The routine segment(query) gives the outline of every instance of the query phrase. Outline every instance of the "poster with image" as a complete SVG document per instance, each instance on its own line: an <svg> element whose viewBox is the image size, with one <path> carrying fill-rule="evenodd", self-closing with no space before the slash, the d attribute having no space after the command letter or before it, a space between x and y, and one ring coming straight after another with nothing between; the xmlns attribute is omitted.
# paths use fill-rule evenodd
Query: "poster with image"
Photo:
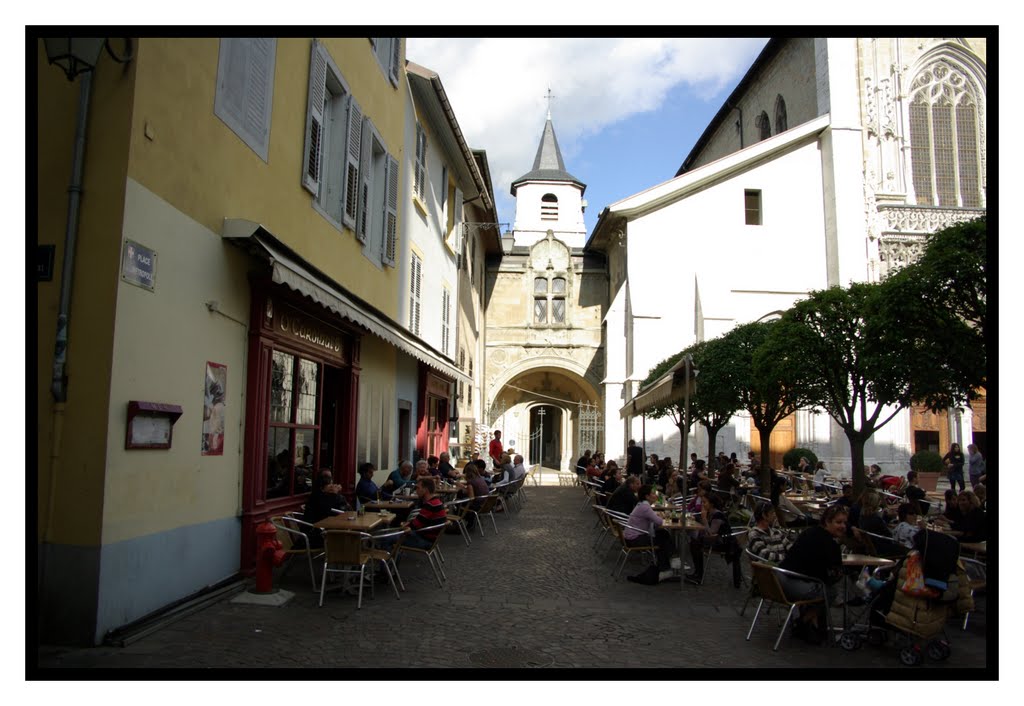
<svg viewBox="0 0 1024 706"><path fill-rule="evenodd" d="M216 456L223 455L225 418L227 366L207 361L206 367L202 440L202 456Z"/></svg>

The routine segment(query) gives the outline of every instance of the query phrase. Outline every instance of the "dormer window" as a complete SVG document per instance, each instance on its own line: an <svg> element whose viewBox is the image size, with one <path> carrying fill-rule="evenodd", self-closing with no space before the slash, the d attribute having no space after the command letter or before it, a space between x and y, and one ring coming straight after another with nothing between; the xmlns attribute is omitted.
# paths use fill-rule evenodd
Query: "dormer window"
<svg viewBox="0 0 1024 706"><path fill-rule="evenodd" d="M558 220L558 199L554 194L548 193L543 196L541 200L541 220Z"/></svg>

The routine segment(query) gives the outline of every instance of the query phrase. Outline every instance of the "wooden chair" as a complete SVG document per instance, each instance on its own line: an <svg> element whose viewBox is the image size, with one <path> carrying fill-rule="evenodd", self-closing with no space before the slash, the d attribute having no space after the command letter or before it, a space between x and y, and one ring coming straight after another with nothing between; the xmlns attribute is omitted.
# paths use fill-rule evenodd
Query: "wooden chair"
<svg viewBox="0 0 1024 706"><path fill-rule="evenodd" d="M388 555L386 551L369 547L366 542L372 538L371 534L350 530L324 530L325 556L320 592L319 604L322 608L327 575L332 573L351 574L359 574L359 580L357 609L361 609L362 594L365 581L365 567L372 560L386 560ZM371 596L373 593L373 585L371 581ZM331 568L331 566L340 567L350 568Z"/></svg>
<svg viewBox="0 0 1024 706"><path fill-rule="evenodd" d="M823 604L828 630L831 635L831 622L827 602L827 594L824 583L818 579L770 565L761 561L752 561L753 582L756 584L760 601L746 638L749 641L763 606L766 601L789 607L788 613L773 647L773 651L777 651L779 644L795 610L798 606L811 605L819 603ZM788 576L798 579L819 584L821 595L809 599L791 600L786 596L779 579L780 576Z"/></svg>
<svg viewBox="0 0 1024 706"><path fill-rule="evenodd" d="M310 544L309 536L305 530L312 532L320 532L317 528L295 516L286 515L269 518L271 523L277 531L276 537L289 558L288 564L281 573L281 577L290 569L294 558L298 556L304 556L308 566L311 578L312 590L317 590L313 560L319 558L323 553L318 549L314 549Z"/></svg>

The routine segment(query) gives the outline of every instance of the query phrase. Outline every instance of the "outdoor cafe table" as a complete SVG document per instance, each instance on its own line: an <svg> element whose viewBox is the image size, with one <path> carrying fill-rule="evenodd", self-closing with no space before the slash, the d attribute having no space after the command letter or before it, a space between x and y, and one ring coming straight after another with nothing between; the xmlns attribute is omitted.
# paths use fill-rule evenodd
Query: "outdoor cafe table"
<svg viewBox="0 0 1024 706"><path fill-rule="evenodd" d="M704 525L687 514L685 518L685 525L682 519L674 519L665 518L662 528L671 533L676 534L676 540L680 565L680 570L681 577L685 572L685 554L688 544L687 538L684 532L691 531L696 531L704 529ZM680 584L686 584L682 580ZM664 517L663 513L659 514Z"/></svg>
<svg viewBox="0 0 1024 706"><path fill-rule="evenodd" d="M342 530L353 530L363 532L368 532L382 525L386 526L395 518L394 514L386 512L376 513L366 513L358 516L356 512L346 512L332 515L318 522L313 526L321 529Z"/></svg>
<svg viewBox="0 0 1024 706"><path fill-rule="evenodd" d="M373 501L362 505L366 510L375 511L383 510L392 511L400 511L409 510L415 503L410 500L391 500L389 501Z"/></svg>
<svg viewBox="0 0 1024 706"><path fill-rule="evenodd" d="M887 567L895 565L895 561L888 559L865 554L847 554L842 556L842 561L844 570L858 570L864 567L869 567L873 568L882 567ZM848 615L849 587L850 581L848 577L844 575L843 625L844 629L848 628Z"/></svg>

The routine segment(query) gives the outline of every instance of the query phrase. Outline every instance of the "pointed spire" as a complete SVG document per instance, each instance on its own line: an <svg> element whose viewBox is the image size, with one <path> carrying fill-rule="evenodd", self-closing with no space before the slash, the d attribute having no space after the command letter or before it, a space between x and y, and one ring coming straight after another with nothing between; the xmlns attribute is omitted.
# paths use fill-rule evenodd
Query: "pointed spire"
<svg viewBox="0 0 1024 706"><path fill-rule="evenodd" d="M527 181L566 181L578 184L585 189L585 185L578 179L566 171L565 164L562 157L551 119L549 115L546 121L531 171L515 180L511 186L511 192L514 196L518 185Z"/></svg>

